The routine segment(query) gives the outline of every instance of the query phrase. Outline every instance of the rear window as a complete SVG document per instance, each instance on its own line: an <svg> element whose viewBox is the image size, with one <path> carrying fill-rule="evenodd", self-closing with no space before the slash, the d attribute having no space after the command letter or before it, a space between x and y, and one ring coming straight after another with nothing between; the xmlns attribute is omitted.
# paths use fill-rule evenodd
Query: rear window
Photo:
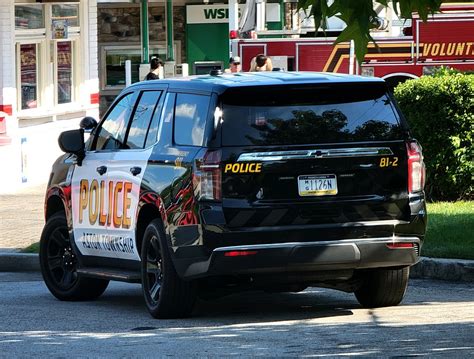
<svg viewBox="0 0 474 359"><path fill-rule="evenodd" d="M284 145L362 141L371 140L391 140L400 139L403 132L396 112L383 84L338 84L334 86L304 87L262 87L258 89L234 89L225 93L222 99L223 120L222 129L222 141L224 146L264 145Z"/></svg>

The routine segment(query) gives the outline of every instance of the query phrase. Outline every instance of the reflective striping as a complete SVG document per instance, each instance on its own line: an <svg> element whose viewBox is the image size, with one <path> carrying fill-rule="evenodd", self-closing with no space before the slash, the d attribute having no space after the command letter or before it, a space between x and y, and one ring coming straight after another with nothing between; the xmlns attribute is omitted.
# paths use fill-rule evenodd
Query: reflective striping
<svg viewBox="0 0 474 359"><path fill-rule="evenodd" d="M294 159L335 158L379 156L382 155L394 155L390 147L363 147L361 148L347 148L325 149L296 150L286 151L255 152L251 153L244 153L240 155L237 161L239 162L260 161L274 161Z"/></svg>
<svg viewBox="0 0 474 359"><path fill-rule="evenodd" d="M262 226L270 226L277 225L280 220L281 219L287 214L289 210L287 209L278 209L274 210L262 220L261 225Z"/></svg>
<svg viewBox="0 0 474 359"><path fill-rule="evenodd" d="M336 224L343 225L347 227L354 226L394 225L401 224L406 222L400 219L403 214L403 203L381 203L371 205L363 204L348 206L314 205L302 206L296 206L290 205L285 208L280 207L274 209L266 207L261 208L257 206L244 209L225 207L225 214L229 227L261 227L277 225L280 226L303 225L332 225ZM285 210L284 215L281 215L281 210ZM276 221L271 219L279 219Z"/></svg>
<svg viewBox="0 0 474 359"><path fill-rule="evenodd" d="M229 225L230 227L235 226L237 227L244 226L248 221L256 212L255 210L249 210L247 211L240 211L230 220Z"/></svg>

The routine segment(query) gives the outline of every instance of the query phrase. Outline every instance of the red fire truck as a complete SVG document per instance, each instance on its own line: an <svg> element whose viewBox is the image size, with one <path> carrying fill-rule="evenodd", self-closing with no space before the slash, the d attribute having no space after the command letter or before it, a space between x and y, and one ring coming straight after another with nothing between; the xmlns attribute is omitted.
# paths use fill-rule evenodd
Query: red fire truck
<svg viewBox="0 0 474 359"><path fill-rule="evenodd" d="M414 15L410 27L403 29L406 36L396 37L376 37L376 45L369 44L368 51L362 64L350 60L350 43L333 44L335 38L317 38L239 39L233 47L238 53L242 60L243 71L249 71L251 59L258 54L264 54L271 57L278 65L286 70L305 71L325 71L343 73L352 73L373 76L382 77L392 86L409 78L417 78L432 71L435 66L447 66L464 71L474 71L474 5L456 5L442 6L441 13L433 15L427 22L423 22L418 16Z"/></svg>

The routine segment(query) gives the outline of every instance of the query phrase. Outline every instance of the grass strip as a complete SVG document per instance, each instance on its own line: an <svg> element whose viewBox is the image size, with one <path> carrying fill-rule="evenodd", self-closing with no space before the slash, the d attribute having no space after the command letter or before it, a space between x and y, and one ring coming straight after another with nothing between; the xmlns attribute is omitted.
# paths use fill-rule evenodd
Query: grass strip
<svg viewBox="0 0 474 359"><path fill-rule="evenodd" d="M445 258L474 259L474 201L460 201L456 202L447 202L427 203L428 221L428 225L424 245L422 249L422 256Z"/></svg>

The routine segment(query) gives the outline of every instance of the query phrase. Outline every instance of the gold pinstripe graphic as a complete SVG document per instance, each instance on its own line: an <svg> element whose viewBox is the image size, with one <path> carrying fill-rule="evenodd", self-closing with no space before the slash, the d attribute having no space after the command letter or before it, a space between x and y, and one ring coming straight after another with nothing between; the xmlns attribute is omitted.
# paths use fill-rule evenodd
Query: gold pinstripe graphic
<svg viewBox="0 0 474 359"><path fill-rule="evenodd" d="M398 57L402 57L407 56L407 53L411 53L411 43L391 43L387 44L381 44L377 46L373 44L368 45L368 50L384 49L397 48L406 48L408 51L404 53L403 52L385 53L381 53L377 52L373 53L369 53L364 56L367 58L372 58L376 57L383 58ZM349 45L343 45L337 44L333 49L322 71L327 71L334 62L336 63L331 72L337 72L342 64L343 60L349 58L349 54L340 54L339 50L349 49ZM338 54L339 51L339 56L336 61L336 57Z"/></svg>

